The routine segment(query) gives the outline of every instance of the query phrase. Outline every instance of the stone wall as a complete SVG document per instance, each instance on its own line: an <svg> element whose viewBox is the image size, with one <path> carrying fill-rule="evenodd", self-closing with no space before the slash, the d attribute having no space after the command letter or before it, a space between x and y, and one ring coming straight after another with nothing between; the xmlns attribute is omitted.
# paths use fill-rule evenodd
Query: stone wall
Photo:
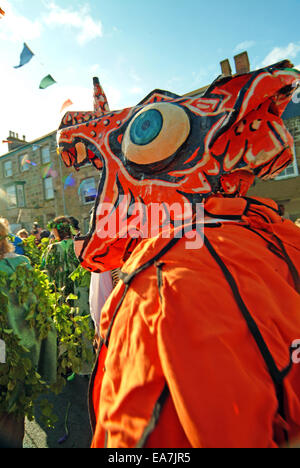
<svg viewBox="0 0 300 468"><path fill-rule="evenodd" d="M300 175L283 179L266 181L256 180L255 185L249 190L248 195L251 196L258 196L272 199L285 206L285 212L293 221L298 218L300 218ZM300 173L300 116L292 118L285 121L285 124L294 139L296 156L299 175Z"/></svg>

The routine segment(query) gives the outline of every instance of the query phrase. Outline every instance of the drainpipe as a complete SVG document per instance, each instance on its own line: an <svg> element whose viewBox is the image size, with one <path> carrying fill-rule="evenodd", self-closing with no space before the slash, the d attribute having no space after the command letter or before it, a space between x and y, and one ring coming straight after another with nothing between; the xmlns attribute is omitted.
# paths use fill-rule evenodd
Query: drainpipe
<svg viewBox="0 0 300 468"><path fill-rule="evenodd" d="M62 214L65 216L67 216L66 204L65 197L64 186L62 178L62 164L61 157L59 157L59 164L60 180L62 188L62 192L63 208L64 213Z"/></svg>

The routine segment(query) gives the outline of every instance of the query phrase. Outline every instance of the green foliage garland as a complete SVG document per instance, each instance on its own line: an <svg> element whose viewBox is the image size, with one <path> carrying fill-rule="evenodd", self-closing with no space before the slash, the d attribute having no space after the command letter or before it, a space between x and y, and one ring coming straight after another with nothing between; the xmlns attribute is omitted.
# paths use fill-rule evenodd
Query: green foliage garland
<svg viewBox="0 0 300 468"><path fill-rule="evenodd" d="M39 244L37 246L35 243L35 236L32 235L27 238L23 239L22 246L24 250L25 254L30 260L32 265L35 266L40 267L41 265L41 261L42 255L46 249L49 244L50 240L49 238L43 238Z"/></svg>
<svg viewBox="0 0 300 468"><path fill-rule="evenodd" d="M37 336L39 340L46 338L52 325L51 316L53 311L52 307L51 298L46 294L41 294L42 290L47 291L48 285L44 274L37 270L29 270L25 265L21 265L16 268L16 272L9 276L5 272L0 272L0 338L5 342L6 348L6 363L0 365L0 412L14 413L20 416L26 416L30 419L33 419L34 411L34 403L39 395L48 391L49 387L37 372L32 362L29 357L29 350L22 346L18 337L8 325L8 304L9 296L18 291L18 299L19 305L30 304L29 308L29 312L26 318L29 327L34 327Z"/></svg>
<svg viewBox="0 0 300 468"><path fill-rule="evenodd" d="M34 417L35 406L39 405L46 426L53 426L56 418L46 400L37 398L41 395L50 392L60 393L66 383L65 375L69 372L81 373L83 362L91 363L93 359L92 344L94 333L90 315L80 316L78 308L69 306L77 297L71 294L64 303L61 294L55 291L46 274L39 269L41 253L33 243L28 242L26 253L30 252L29 256L33 266L30 270L24 265L18 266L14 274L10 275L0 271L0 339L4 341L6 346L6 364L0 364L0 412L7 412L28 417L31 421ZM45 339L54 323L58 339L58 355L57 378L55 384L49 386L37 372L28 356L29 351L21 345L20 341L8 324L8 295L17 292L19 306L27 304L28 313L26 319L28 326L34 329L39 340Z"/></svg>

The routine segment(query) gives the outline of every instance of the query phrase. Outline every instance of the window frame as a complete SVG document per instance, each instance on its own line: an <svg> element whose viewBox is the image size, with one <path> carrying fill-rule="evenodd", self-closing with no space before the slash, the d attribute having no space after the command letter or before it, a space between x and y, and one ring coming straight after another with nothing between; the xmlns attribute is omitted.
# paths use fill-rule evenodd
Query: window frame
<svg viewBox="0 0 300 468"><path fill-rule="evenodd" d="M4 178L8 178L13 176L13 166L11 158L10 160L4 161L3 164L3 172ZM6 167L8 163L10 166L10 172L12 173L8 174L7 175L7 171Z"/></svg>
<svg viewBox="0 0 300 468"><path fill-rule="evenodd" d="M24 184L15 184L16 188L17 206L18 208L22 208L26 207L26 202L25 195ZM20 198L20 190L22 190L22 195ZM22 202L23 204L20 203L21 198L22 198Z"/></svg>
<svg viewBox="0 0 300 468"><path fill-rule="evenodd" d="M19 155L19 166L20 172L25 172L29 170L30 168L30 164L26 162L22 166L22 163L23 159L27 156L26 160L27 159L28 161L28 153L24 153L24 154Z"/></svg>
<svg viewBox="0 0 300 468"><path fill-rule="evenodd" d="M87 205L95 202L95 200L97 196L97 185L95 179L96 178L92 176L84 179L80 182L80 192L79 194L80 200L83 205ZM88 181L89 180L93 180L95 191L95 197L87 202L86 199L84 196L82 187L84 182Z"/></svg>
<svg viewBox="0 0 300 468"><path fill-rule="evenodd" d="M8 209L21 208L25 208L26 206L26 199L24 187L24 183L22 182L13 182L9 184L5 185L6 199ZM13 204L10 203L11 195L13 195L14 200L15 198L15 203ZM14 188L14 192L13 194L9 194L10 189ZM21 197L20 194L20 189L22 192Z"/></svg>
<svg viewBox="0 0 300 468"><path fill-rule="evenodd" d="M41 146L40 150L41 152L41 164L44 165L51 163L51 156L50 145L48 144ZM44 160L43 152L45 149L49 149L48 150L49 157L47 161Z"/></svg>
<svg viewBox="0 0 300 468"><path fill-rule="evenodd" d="M53 200L55 198L55 194L53 181L53 177L50 176L43 179L44 199L46 201ZM47 193L49 189L50 188L46 187L46 181L49 179L51 179L51 185L52 195L54 196L48 197L47 198Z"/></svg>
<svg viewBox="0 0 300 468"><path fill-rule="evenodd" d="M16 185L15 183L11 183L5 187L6 196L6 200L8 209L18 208L17 190ZM9 189L10 189L13 188L14 190L15 203L13 204L10 203L11 196L9 193Z"/></svg>

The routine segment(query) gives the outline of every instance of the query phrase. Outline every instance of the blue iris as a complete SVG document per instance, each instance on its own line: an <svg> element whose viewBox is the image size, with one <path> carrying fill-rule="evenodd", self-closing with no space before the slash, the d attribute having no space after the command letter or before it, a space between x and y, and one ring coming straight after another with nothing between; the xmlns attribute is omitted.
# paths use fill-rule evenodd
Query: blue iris
<svg viewBox="0 0 300 468"><path fill-rule="evenodd" d="M149 143L155 139L160 132L163 124L163 119L161 113L157 110L151 109L144 112L137 117L132 124L130 130L130 137L132 142L138 145L145 145Z"/></svg>

